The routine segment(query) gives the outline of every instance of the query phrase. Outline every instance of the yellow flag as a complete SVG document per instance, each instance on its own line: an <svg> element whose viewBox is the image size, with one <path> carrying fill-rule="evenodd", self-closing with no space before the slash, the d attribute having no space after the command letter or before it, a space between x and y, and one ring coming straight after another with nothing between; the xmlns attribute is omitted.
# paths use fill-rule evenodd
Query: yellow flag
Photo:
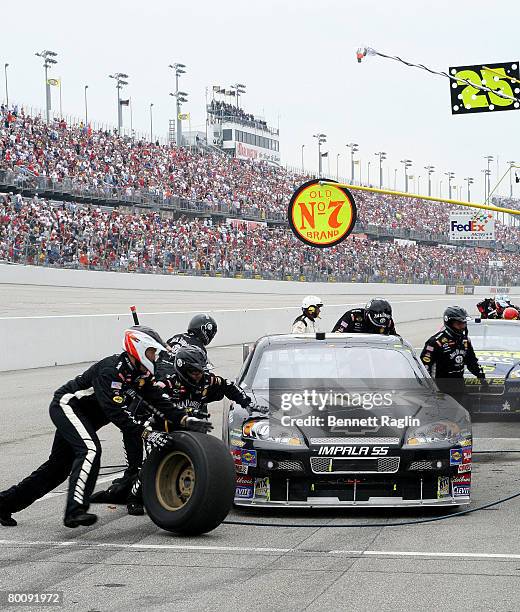
<svg viewBox="0 0 520 612"><path fill-rule="evenodd" d="M61 87L61 79L56 79L50 78L47 80L47 84L51 86L60 87Z"/></svg>
<svg viewBox="0 0 520 612"><path fill-rule="evenodd" d="M178 119L182 121L185 120L190 120L190 113L180 113L179 112Z"/></svg>

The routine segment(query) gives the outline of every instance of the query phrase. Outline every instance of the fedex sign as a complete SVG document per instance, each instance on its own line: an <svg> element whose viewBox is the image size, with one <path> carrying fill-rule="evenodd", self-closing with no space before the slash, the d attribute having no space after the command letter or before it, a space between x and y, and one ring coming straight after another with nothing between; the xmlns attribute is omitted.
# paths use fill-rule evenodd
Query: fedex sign
<svg viewBox="0 0 520 612"><path fill-rule="evenodd" d="M494 218L491 212L483 210L481 211L452 211L450 214L449 228L451 240L495 240L494 225Z"/></svg>

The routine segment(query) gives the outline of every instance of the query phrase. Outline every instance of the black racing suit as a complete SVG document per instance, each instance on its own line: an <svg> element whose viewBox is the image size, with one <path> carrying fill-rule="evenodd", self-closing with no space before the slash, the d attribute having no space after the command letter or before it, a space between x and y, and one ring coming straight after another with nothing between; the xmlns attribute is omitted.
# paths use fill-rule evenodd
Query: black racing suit
<svg viewBox="0 0 520 612"><path fill-rule="evenodd" d="M477 304L477 308L480 314L482 319L496 318L495 313L496 313L495 304L495 300L491 298L486 298Z"/></svg>
<svg viewBox="0 0 520 612"><path fill-rule="evenodd" d="M173 369L173 358L179 348L187 346L195 346L201 349L207 357L207 351L206 347L198 337L188 331L187 333L177 334L168 339L166 343L170 347L170 351L161 351L155 365L155 376L156 380L164 380Z"/></svg>
<svg viewBox="0 0 520 612"><path fill-rule="evenodd" d="M480 380L485 380L485 375L479 363L471 342L466 333L460 334L454 334L449 328L445 328L427 340L420 356L421 360L431 375L435 380L440 390L454 396L459 402L464 392L464 373L465 367Z"/></svg>
<svg viewBox="0 0 520 612"><path fill-rule="evenodd" d="M381 327L373 325L368 319L367 314L367 309L363 308L356 308L347 311L343 314L333 327L332 332L351 333L369 333L376 334L397 335L393 319L391 319L389 327Z"/></svg>
<svg viewBox="0 0 520 612"><path fill-rule="evenodd" d="M68 382L56 391L50 405L50 416L57 429L49 459L30 475L16 485L0 493L0 501L7 512L14 513L27 507L62 483L70 475L65 516L88 509L90 496L95 486L100 464L101 446L96 431L111 421L123 432L130 470L137 472L142 460L142 442L140 437L145 427L129 411L136 391L162 412L171 414L171 403L159 388L155 387L150 376L145 376L130 362L127 353L109 356L96 363L83 373ZM174 412L170 418L179 422L181 416Z"/></svg>

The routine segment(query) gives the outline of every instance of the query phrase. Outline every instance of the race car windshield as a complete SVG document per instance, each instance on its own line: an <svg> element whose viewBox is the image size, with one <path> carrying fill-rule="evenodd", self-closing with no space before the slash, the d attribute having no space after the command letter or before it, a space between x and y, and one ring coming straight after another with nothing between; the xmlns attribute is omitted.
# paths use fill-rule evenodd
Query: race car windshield
<svg viewBox="0 0 520 612"><path fill-rule="evenodd" d="M511 324L494 324L492 325L478 324L469 325L468 330L469 336L473 344L475 350L497 350L518 351L520 346L520 325L513 323Z"/></svg>
<svg viewBox="0 0 520 612"><path fill-rule="evenodd" d="M263 352L260 362L254 372L249 372L243 385L258 389L268 389L270 378L305 379L412 379L417 381L417 387L421 386L422 373L419 369L415 370L410 362L401 351L370 347L319 346L313 347L289 347L267 349Z"/></svg>

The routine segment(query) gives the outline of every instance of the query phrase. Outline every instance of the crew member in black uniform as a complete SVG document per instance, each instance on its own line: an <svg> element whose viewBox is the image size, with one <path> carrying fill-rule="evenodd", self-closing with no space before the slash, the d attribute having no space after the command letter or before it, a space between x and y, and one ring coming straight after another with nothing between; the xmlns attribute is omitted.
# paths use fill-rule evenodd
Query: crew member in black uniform
<svg viewBox="0 0 520 612"><path fill-rule="evenodd" d="M70 475L64 523L68 528L96 523L97 515L88 513L90 496L95 486L100 464L101 446L96 431L111 421L129 438L138 439L140 435L152 447L162 447L170 443L170 438L165 433L154 431L130 413L130 408L135 399L136 392L171 419L178 427L196 428L197 422L187 421L183 413L172 408L172 401L153 383L154 361L158 352L164 349L164 344L156 332L148 328L137 326L125 331L123 353L104 358L57 390L50 405L50 416L57 430L49 459L30 475L18 484L0 493L0 524L13 527L17 524L11 515L27 507L60 484Z"/></svg>
<svg viewBox="0 0 520 612"><path fill-rule="evenodd" d="M336 323L331 332L350 333L367 333L393 335L397 335L394 322L392 316L392 308L388 301L382 298L373 298L366 304L365 308L357 308L346 311Z"/></svg>
<svg viewBox="0 0 520 612"><path fill-rule="evenodd" d="M160 353L156 363L156 379L164 378L172 371L173 365L173 357L179 348L189 346L195 346L200 348L207 355L207 347L216 335L218 329L215 319L208 314L196 314L191 320L185 333L176 334L167 340L168 350L164 351Z"/></svg>
<svg viewBox="0 0 520 612"><path fill-rule="evenodd" d="M450 306L445 310L443 318L444 322L444 328L427 340L420 356L421 360L431 375L435 379L440 390L453 396L457 401L461 401L464 391L464 371L465 367L480 380L483 385L487 385L484 372L480 366L467 332L467 313L464 308L457 306Z"/></svg>

